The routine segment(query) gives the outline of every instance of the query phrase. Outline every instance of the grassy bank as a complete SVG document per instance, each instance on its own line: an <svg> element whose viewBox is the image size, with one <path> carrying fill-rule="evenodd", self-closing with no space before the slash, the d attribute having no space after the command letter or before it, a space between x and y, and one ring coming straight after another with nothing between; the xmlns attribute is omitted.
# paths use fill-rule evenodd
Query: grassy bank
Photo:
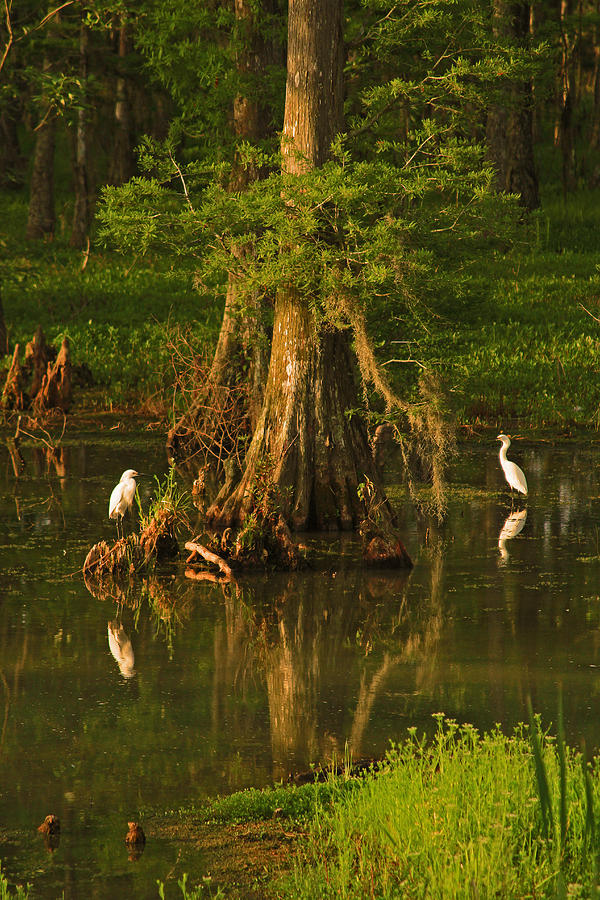
<svg viewBox="0 0 600 900"><path fill-rule="evenodd" d="M194 900L222 898L309 900L325 898L444 898L593 898L598 896L600 773L597 763L587 764L580 753L551 737L520 725L509 737L496 730L482 734L470 725L460 725L439 715L436 734L428 741L414 733L390 750L385 761L376 769L354 777L350 771L321 783L240 792L201 806L163 815L147 809L144 818L149 843L163 839L193 843L200 856L205 874L199 883L175 876L159 888L156 896ZM0 871L0 900L25 900L29 892L9 885Z"/></svg>
<svg viewBox="0 0 600 900"><path fill-rule="evenodd" d="M460 726L440 715L436 737L427 742L412 734L406 742L393 747L381 769L358 778L336 777L326 783L297 788L242 792L201 811L187 810L181 812L182 827L199 829L203 824L226 830L247 822L275 822L275 829L288 840L293 833L293 853L282 854L259 883L238 884L231 893L225 879L218 888L222 896L248 897L270 896L288 900L335 897L358 898L575 897L596 897L600 841L595 814L600 807L600 771L584 763L581 755L546 735L537 748L524 725L508 737L497 731L480 735L471 725ZM188 897L205 897L204 888L185 889Z"/></svg>
<svg viewBox="0 0 600 900"><path fill-rule="evenodd" d="M600 237L600 192L587 192L563 200L549 198L527 223L518 245L505 255L485 251L466 273L466 295L443 302L444 313L418 335L397 334L391 319L379 323L382 358L409 358L440 367L461 424L515 422L540 426L580 425L597 427L600 422L600 324L592 317L600 315L600 274L597 268ZM78 390L78 402L108 408L128 402L140 407L150 400L156 410L168 410L171 404L172 360L167 343L179 327L189 327L196 347L213 345L220 324L221 304L196 292L193 265L159 258L127 259L92 245L89 257L68 247L60 232L52 243L25 242L26 200L20 195L0 195L0 264L4 310L11 341L27 342L39 323L56 346L64 334L70 338L75 362L85 362L91 371L94 386ZM400 361L386 367L406 394L412 388L418 366ZM410 338L408 346L391 344L397 338Z"/></svg>

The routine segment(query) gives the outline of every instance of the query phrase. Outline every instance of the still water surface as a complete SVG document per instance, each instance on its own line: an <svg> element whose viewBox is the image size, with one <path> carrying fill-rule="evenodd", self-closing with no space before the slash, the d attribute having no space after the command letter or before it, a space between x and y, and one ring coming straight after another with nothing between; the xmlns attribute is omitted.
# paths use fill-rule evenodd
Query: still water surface
<svg viewBox="0 0 600 900"><path fill-rule="evenodd" d="M512 508L498 463L496 443L462 447L452 475L453 490L447 522L440 528L404 509L403 534L416 566L411 574L366 571L356 564L355 540L306 537L321 554L319 568L301 574L243 577L236 588L185 580L183 563L134 587L121 601L90 594L79 571L90 544L115 533L107 517L108 496L123 470L129 466L161 475L166 469L162 435L103 430L69 435L59 459L48 461L42 449L23 447L24 468L17 479L8 447L0 448L0 858L10 883L31 881L34 897L156 898L156 879L167 881L167 897L180 896L175 882L186 870L196 882L206 873L200 852L153 836L152 811L175 809L245 787L268 785L350 749L354 757L378 757L413 724L420 732L432 730L432 713L441 712L484 729L500 723L504 730L525 719L528 693L546 725L556 718L558 686L562 686L568 740L600 748L600 493L597 445L512 445L511 456L525 468L531 497ZM123 839L130 819L142 819L150 839L139 862L129 862ZM58 850L49 855L35 829L49 812L60 816L62 831ZM141 486L144 499L152 488L150 478Z"/></svg>

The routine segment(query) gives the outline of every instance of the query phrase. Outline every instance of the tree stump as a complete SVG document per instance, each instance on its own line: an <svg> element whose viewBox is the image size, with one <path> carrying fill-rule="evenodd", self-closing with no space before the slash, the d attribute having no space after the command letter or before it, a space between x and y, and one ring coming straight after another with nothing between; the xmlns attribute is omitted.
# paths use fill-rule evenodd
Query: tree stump
<svg viewBox="0 0 600 900"><path fill-rule="evenodd" d="M21 366L19 360L19 344L16 343L11 364L8 373L2 395L1 405L3 409L22 410L24 407L23 378Z"/></svg>

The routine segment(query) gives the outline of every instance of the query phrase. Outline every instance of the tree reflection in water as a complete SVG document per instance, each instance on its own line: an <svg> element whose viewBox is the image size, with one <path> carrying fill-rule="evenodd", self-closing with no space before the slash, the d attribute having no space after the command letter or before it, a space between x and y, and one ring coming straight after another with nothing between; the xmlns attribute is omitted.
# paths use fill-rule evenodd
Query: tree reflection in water
<svg viewBox="0 0 600 900"><path fill-rule="evenodd" d="M410 611L406 598L410 574L352 569L331 573L316 572L273 575L263 581L223 586L225 621L216 627L215 654L214 728L218 728L221 711L232 691L242 695L259 674L266 684L274 780L278 780L318 763L326 765L333 760L343 761L347 749L354 760L363 755L363 739L375 705L385 687L387 678L396 665L409 661L417 665L418 679L432 678L434 650L442 622L435 600L416 611ZM433 585L432 598L438 595Z"/></svg>
<svg viewBox="0 0 600 900"><path fill-rule="evenodd" d="M334 571L312 571L247 577L237 582L212 579L202 582L151 576L124 587L86 582L95 597L116 601L119 609L132 609L134 628L149 614L156 630L169 646L172 659L177 646L176 633L199 605L206 611L205 602L212 603L213 653L212 690L210 709L212 739L216 745L230 744L232 757L219 759L225 771L236 764L234 746L248 746L248 736L255 732L256 741L270 742L272 777L276 781L318 765L343 762L348 752L354 761L364 756L374 744L368 732L376 716L376 707L388 687L390 677L398 666L411 667L410 686L406 696L430 689L436 677L436 650L442 626L440 607L443 553L430 547L431 590L429 599L412 610L407 598L411 574L397 571L376 571L350 566ZM111 649L124 678L133 674L133 651L129 641L130 659L118 661L119 645ZM108 627L116 645L118 636L126 637L118 614ZM261 715L267 705L268 733Z"/></svg>

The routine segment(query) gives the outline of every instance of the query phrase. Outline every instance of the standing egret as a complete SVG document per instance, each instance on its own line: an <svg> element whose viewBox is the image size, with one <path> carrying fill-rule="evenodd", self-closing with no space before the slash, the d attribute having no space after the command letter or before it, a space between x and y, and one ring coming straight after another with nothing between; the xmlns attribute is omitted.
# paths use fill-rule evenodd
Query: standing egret
<svg viewBox="0 0 600 900"><path fill-rule="evenodd" d="M511 439L509 435L499 434L496 439L502 442L502 446L499 453L500 462L507 482L511 489L511 494L513 489L525 495L528 493L528 488L526 478L521 468L515 463L507 459L507 450L511 443Z"/></svg>
<svg viewBox="0 0 600 900"><path fill-rule="evenodd" d="M117 520L117 533L119 530L119 526L126 512L131 508L135 494L136 488L136 484L135 477L140 476L136 470L128 469L122 475L119 482L112 491L109 503L109 518Z"/></svg>

